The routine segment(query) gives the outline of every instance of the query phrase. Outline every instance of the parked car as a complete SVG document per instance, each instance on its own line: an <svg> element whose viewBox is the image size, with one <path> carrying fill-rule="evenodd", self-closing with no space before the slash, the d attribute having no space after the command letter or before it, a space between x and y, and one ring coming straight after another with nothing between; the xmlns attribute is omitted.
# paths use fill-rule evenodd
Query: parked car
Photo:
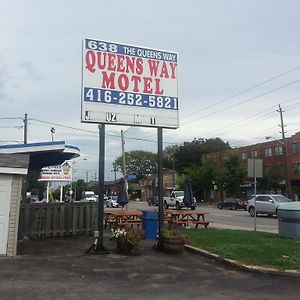
<svg viewBox="0 0 300 300"><path fill-rule="evenodd" d="M247 210L252 218L253 217L255 216L255 206L256 208L256 215L261 214L266 214L269 216L277 215L277 210L278 208L282 203L291 202L292 200L283 195L279 194L257 194L256 196L256 200L255 202L255 197L252 197L249 201L248 199Z"/></svg>
<svg viewBox="0 0 300 300"><path fill-rule="evenodd" d="M148 198L150 199L146 202L148 202L148 206L158 206L158 198L156 197L152 197L154 198Z"/></svg>
<svg viewBox="0 0 300 300"><path fill-rule="evenodd" d="M180 209L185 207L184 200L183 202L184 196L184 191L178 190L173 190L168 197L163 197L163 201L165 209L168 209L170 205L171 206L176 207L176 209ZM195 210L196 206L196 199L197 198L193 197L193 202L190 207L191 207L192 210Z"/></svg>
<svg viewBox="0 0 300 300"><path fill-rule="evenodd" d="M79 201L86 202L96 202L97 200L97 199L94 192L92 191L83 191L81 196L81 200Z"/></svg>
<svg viewBox="0 0 300 300"><path fill-rule="evenodd" d="M28 197L27 196L26 202L29 203L39 203L40 201L38 197L39 196L32 195Z"/></svg>
<svg viewBox="0 0 300 300"><path fill-rule="evenodd" d="M233 210L242 209L247 210L247 201L239 198L225 198L223 202L218 203L217 206L219 209L228 208Z"/></svg>
<svg viewBox="0 0 300 300"><path fill-rule="evenodd" d="M118 196L109 196L107 200L106 201L106 207L109 208L116 208L120 207L119 203L117 201Z"/></svg>

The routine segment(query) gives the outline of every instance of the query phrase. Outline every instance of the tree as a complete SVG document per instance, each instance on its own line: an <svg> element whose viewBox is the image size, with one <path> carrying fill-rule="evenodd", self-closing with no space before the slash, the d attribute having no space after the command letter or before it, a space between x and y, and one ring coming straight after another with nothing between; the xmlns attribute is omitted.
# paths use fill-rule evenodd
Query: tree
<svg viewBox="0 0 300 300"><path fill-rule="evenodd" d="M136 175L137 179L138 180L157 173L157 154L147 151L137 150L135 151L125 152L126 164L126 173L132 175ZM120 155L113 163L114 168L115 168L123 173L123 159Z"/></svg>
<svg viewBox="0 0 300 300"><path fill-rule="evenodd" d="M263 178L258 179L258 180L260 184L260 189L264 190L266 193L273 189L276 191L280 188L282 193L282 187L283 187L280 183L281 181L284 177L284 170L282 165L275 165L277 166L272 166L266 169L265 170L265 174Z"/></svg>
<svg viewBox="0 0 300 300"><path fill-rule="evenodd" d="M216 184L219 184L221 176L221 171L219 166L218 165L216 160L212 158L210 158L203 160L202 166L195 166L188 169L187 170L187 174L191 177L193 190L195 194L197 199L204 198L206 199L207 197L206 193L211 190L213 189L213 182L216 182Z"/></svg>
<svg viewBox="0 0 300 300"><path fill-rule="evenodd" d="M220 151L230 149L229 143L226 143L219 138L215 138L205 139L201 138L197 139L196 138L191 142L184 142L184 144L176 149L175 154L175 168L179 173L183 173L185 168L189 168L194 166L198 166L202 164L202 159L203 155L207 154L207 153Z"/></svg>
<svg viewBox="0 0 300 300"><path fill-rule="evenodd" d="M246 177L246 169L242 163L238 152L236 151L229 151L228 155L224 161L223 172L222 177L223 185L228 196L240 197L240 185L242 184Z"/></svg>
<svg viewBox="0 0 300 300"><path fill-rule="evenodd" d="M168 146L164 149L163 154L163 163L164 167L172 170L176 170L175 165L175 155L178 150L179 146L177 145L171 145L173 146Z"/></svg>

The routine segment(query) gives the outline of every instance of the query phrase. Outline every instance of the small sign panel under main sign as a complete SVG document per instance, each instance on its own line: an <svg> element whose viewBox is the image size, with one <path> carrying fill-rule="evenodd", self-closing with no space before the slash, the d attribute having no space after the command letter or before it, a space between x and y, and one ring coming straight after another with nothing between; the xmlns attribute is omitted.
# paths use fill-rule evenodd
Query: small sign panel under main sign
<svg viewBox="0 0 300 300"><path fill-rule="evenodd" d="M104 41L100 41L86 38L83 42L83 53L81 121L91 123L103 123L123 125L174 128L179 128L178 111L178 83L177 68L178 57L177 53L134 46Z"/></svg>

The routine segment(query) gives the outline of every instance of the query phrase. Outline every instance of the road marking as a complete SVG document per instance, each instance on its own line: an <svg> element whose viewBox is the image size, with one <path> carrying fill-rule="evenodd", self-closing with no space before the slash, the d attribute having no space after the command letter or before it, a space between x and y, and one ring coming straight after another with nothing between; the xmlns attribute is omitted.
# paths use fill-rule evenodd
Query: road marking
<svg viewBox="0 0 300 300"><path fill-rule="evenodd" d="M233 217L232 213L231 215L225 214L210 213L209 214L210 216L214 216L229 217Z"/></svg>

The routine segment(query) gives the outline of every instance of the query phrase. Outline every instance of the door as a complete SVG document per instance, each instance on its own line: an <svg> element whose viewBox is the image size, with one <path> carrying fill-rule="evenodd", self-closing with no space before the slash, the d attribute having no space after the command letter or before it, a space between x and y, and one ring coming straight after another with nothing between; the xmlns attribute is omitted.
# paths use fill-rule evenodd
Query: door
<svg viewBox="0 0 300 300"><path fill-rule="evenodd" d="M10 204L12 188L12 176L6 175L0 175L0 254L6 254L7 250L8 228L9 216Z"/></svg>

